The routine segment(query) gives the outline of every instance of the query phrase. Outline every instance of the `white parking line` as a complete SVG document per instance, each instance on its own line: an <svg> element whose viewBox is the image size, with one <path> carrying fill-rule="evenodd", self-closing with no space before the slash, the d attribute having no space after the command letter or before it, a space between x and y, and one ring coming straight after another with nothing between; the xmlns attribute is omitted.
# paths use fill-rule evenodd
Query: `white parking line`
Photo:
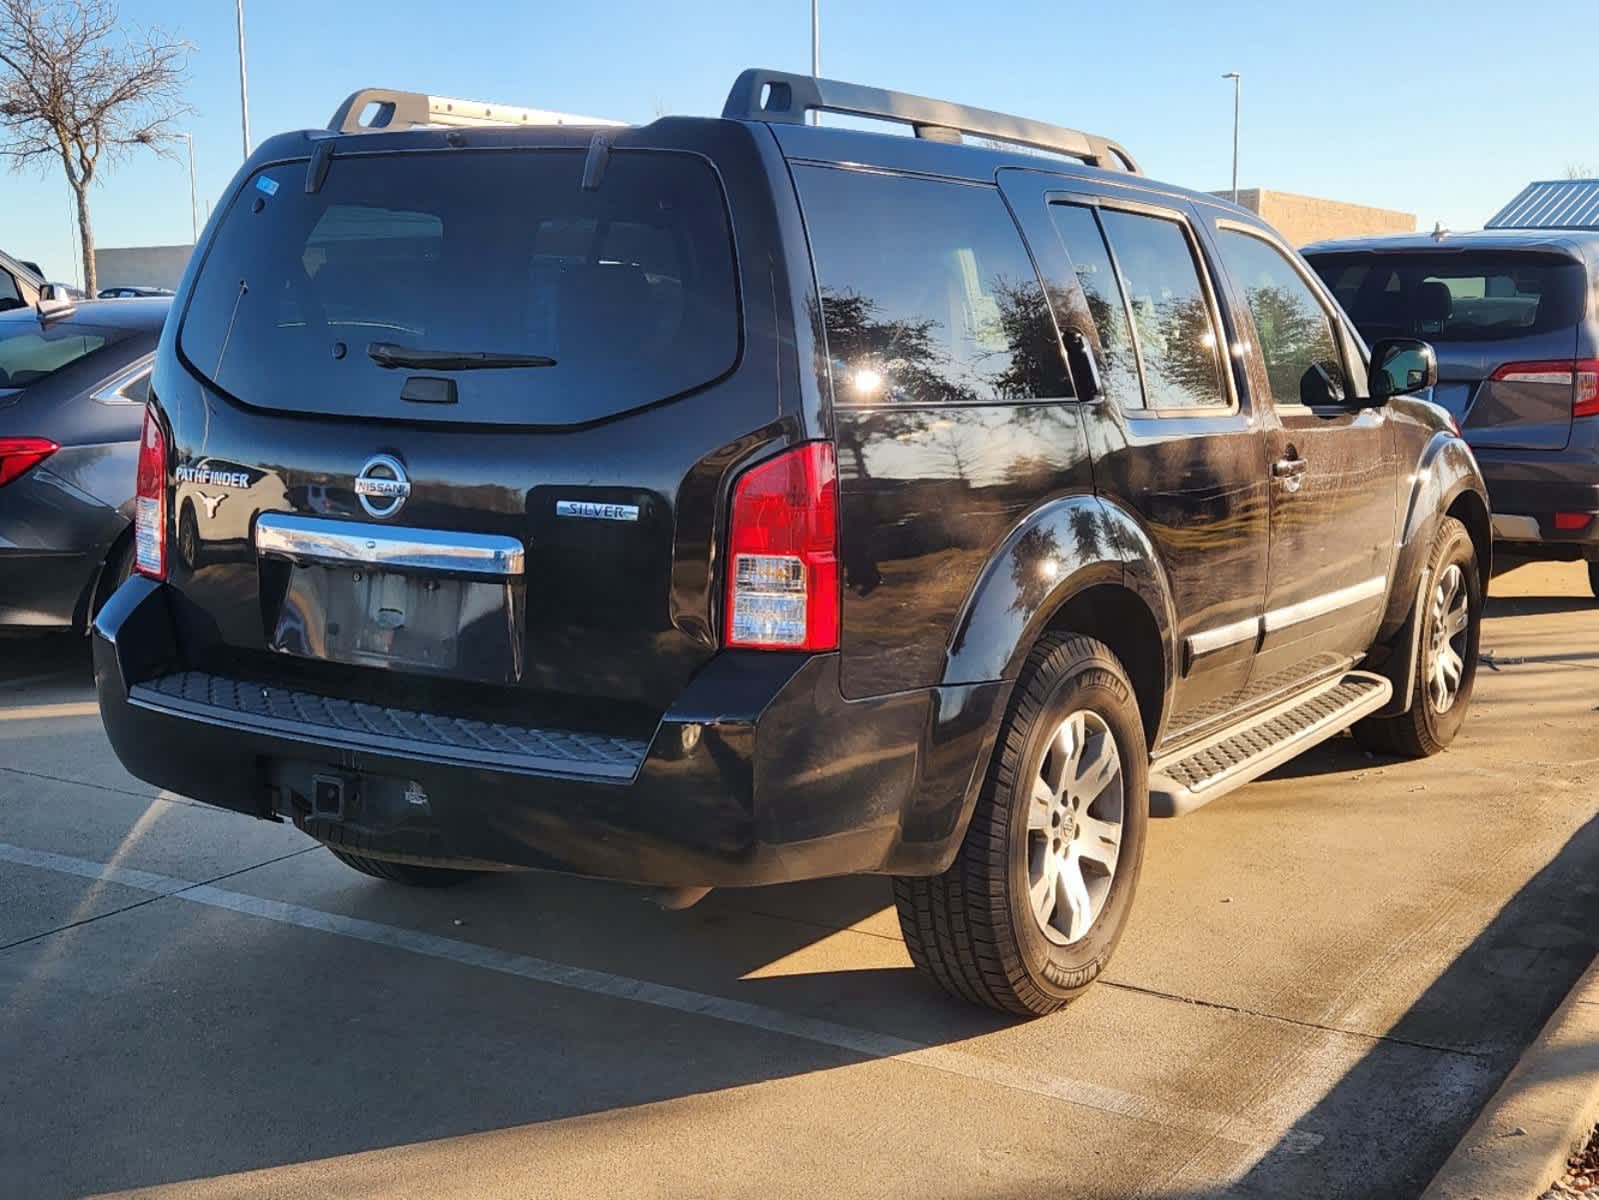
<svg viewBox="0 0 1599 1200"><path fill-rule="evenodd" d="M1303 1152L1322 1142L1321 1135L1296 1129L1290 1116L1264 1122L1141 1097L1121 1090L997 1061L964 1051L926 1044L713 995L543 959L133 869L0 843L0 861L124 886L175 899L588 993L700 1016L796 1038L875 1059L894 1060L1247 1147Z"/></svg>

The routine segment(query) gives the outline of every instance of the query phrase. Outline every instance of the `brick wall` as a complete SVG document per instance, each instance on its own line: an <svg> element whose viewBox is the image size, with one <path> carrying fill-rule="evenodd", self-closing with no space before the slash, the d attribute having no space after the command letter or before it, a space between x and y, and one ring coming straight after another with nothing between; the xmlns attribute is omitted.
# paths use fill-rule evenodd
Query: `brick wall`
<svg viewBox="0 0 1599 1200"><path fill-rule="evenodd" d="M1411 213L1263 189L1239 189L1239 203L1268 221L1291 245L1298 247L1322 239L1378 234L1415 232L1417 218ZM1230 199L1230 191L1212 193Z"/></svg>

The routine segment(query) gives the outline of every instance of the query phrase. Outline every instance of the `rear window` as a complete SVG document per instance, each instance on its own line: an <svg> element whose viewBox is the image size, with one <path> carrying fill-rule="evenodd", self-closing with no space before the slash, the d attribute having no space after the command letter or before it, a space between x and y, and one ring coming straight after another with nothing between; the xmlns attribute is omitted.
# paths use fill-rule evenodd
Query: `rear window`
<svg viewBox="0 0 1599 1200"><path fill-rule="evenodd" d="M595 419L694 390L730 371L739 354L740 322L731 233L720 183L709 164L689 154L614 150L598 189L583 189L583 150L530 150L335 156L320 191L306 194L304 163L265 168L249 180L226 214L194 288L179 339L190 365L244 403L304 411L405 419L564 424ZM414 365L380 367L367 352L375 342L403 349L521 357L523 364L473 371ZM428 404L400 398L409 378L446 377L456 384L456 404Z"/></svg>
<svg viewBox="0 0 1599 1200"><path fill-rule="evenodd" d="M1386 337L1423 337L1436 342L1498 341L1542 334L1571 327L1581 319L1586 279L1585 266L1564 256L1539 253L1493 252L1417 252L1343 253L1315 255L1310 261L1368 341Z"/></svg>
<svg viewBox="0 0 1599 1200"><path fill-rule="evenodd" d="M19 329L0 329L0 389L20 389L37 382L77 362L107 345L109 337L107 331L88 331L67 326L41 326L31 321Z"/></svg>
<svg viewBox="0 0 1599 1200"><path fill-rule="evenodd" d="M1054 324L1040 282L1016 226L996 188L823 167L799 167L795 170L818 276L836 400L839 404L884 405L968 404L1070 396L1070 389Z"/></svg>

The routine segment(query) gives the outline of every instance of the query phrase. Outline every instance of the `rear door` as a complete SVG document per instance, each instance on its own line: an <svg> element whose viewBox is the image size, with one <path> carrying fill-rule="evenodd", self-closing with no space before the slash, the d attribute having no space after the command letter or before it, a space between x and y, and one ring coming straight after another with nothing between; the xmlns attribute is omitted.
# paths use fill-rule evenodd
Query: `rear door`
<svg viewBox="0 0 1599 1200"><path fill-rule="evenodd" d="M1288 685L1342 668L1368 646L1382 614L1395 551L1399 475L1393 433L1385 408L1358 404L1360 363L1336 313L1292 251L1260 227L1224 219L1215 222L1215 240L1229 278L1234 307L1252 328L1252 387L1270 409L1274 427L1267 433L1271 508L1270 562L1259 655L1253 672L1256 686Z"/></svg>
<svg viewBox="0 0 1599 1200"><path fill-rule="evenodd" d="M1438 356L1439 380L1432 397L1457 419L1469 444L1484 449L1560 450L1570 440L1574 383L1570 369L1551 369L1551 363L1569 363L1580 354L1579 333L1585 305L1586 269L1581 261L1553 250L1441 249L1346 252L1318 255L1314 266L1369 342L1388 336L1420 337L1432 343Z"/></svg>
<svg viewBox="0 0 1599 1200"><path fill-rule="evenodd" d="M1100 393L1083 410L1093 455L1096 491L1136 515L1153 543L1172 595L1179 646L1167 734L1181 736L1222 721L1249 698L1248 685L1265 585L1269 516L1262 428L1223 349L1236 339L1217 302L1211 268L1186 205L1093 195L1044 185L1029 173L1015 172L1006 192L1046 227L1031 235L1069 342L1080 336L1094 359Z"/></svg>

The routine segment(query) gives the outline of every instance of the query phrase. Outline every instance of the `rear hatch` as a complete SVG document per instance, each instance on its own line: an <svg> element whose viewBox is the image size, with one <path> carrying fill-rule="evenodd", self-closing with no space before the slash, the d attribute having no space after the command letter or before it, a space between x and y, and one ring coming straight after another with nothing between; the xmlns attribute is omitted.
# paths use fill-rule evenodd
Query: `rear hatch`
<svg viewBox="0 0 1599 1200"><path fill-rule="evenodd" d="M1587 291L1587 267L1578 259L1550 250L1481 249L1397 250L1320 253L1309 258L1369 343L1385 337L1420 337L1432 343L1437 353L1440 379L1432 397L1458 420L1468 443L1479 448L1562 450L1569 442L1577 379L1568 366L1577 357ZM1556 363L1568 364L1565 370L1550 369Z"/></svg>
<svg viewBox="0 0 1599 1200"><path fill-rule="evenodd" d="M542 694L567 707L577 698L656 716L715 649L709 579L717 477L775 412L774 363L755 364L744 338L743 292L726 176L737 179L755 245L771 222L748 132L720 122L678 132L678 147L646 143L666 122L593 145L585 131L417 131L344 138L286 161L265 146L242 177L194 276L173 350L163 352L153 387L172 428L172 574L190 661L238 675L289 677L311 689L442 711L492 710ZM773 329L770 273L762 324Z"/></svg>

